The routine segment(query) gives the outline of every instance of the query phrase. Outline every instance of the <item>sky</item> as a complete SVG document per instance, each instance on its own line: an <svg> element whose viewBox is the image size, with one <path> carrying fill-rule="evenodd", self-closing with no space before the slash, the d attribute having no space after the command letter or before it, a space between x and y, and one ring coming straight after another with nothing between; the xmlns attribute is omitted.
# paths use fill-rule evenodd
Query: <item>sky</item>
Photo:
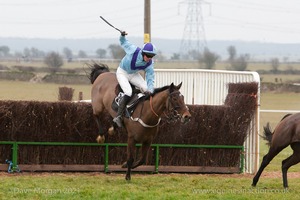
<svg viewBox="0 0 300 200"><path fill-rule="evenodd" d="M191 10L190 2L196 0L151 0L151 38L179 39L187 38L192 35L194 39L196 31L200 30L199 36L201 40L234 40L268 42L281 43L300 43L300 5L298 0L288 0L284 1L272 0L198 0L198 6L194 6ZM110 23L119 28L128 32L128 36L139 37L143 37L144 27L144 0L41 0L0 0L0 37L45 38L61 39L62 38L78 39L87 38L109 38L118 37L119 33L101 20L100 15L107 19ZM191 16L197 17L198 21L192 20Z"/></svg>

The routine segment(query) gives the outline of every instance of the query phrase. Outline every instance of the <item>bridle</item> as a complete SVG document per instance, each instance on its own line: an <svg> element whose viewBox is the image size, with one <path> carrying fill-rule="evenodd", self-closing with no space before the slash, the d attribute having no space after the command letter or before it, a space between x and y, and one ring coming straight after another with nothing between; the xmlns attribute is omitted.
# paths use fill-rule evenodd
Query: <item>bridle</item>
<svg viewBox="0 0 300 200"><path fill-rule="evenodd" d="M178 111L182 106L177 103L177 101L175 101L174 101L173 97L177 95L178 97L175 99L178 100L177 99L182 97L183 99L183 95L178 91L173 91L175 92L170 93L167 101L166 102L166 111L164 111L165 118L168 120L165 120L169 123L177 121L181 116L181 115ZM187 107L186 107L187 109L189 108Z"/></svg>

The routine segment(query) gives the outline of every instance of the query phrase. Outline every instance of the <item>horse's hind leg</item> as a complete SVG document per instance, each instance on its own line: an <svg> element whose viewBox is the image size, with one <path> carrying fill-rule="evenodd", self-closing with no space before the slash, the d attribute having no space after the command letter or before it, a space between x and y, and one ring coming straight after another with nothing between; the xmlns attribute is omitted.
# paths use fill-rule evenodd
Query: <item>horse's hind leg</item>
<svg viewBox="0 0 300 200"><path fill-rule="evenodd" d="M300 144L299 142L297 143L293 143L292 142L291 147L293 150L293 154L289 157L286 159L282 161L282 170L283 184L284 188L286 188L288 187L287 174L288 169L292 166L300 162Z"/></svg>
<svg viewBox="0 0 300 200"><path fill-rule="evenodd" d="M105 139L104 132L104 130L101 124L100 120L100 116L98 115L94 115L94 118L96 122L98 128L99 134L99 135L96 140L97 140L98 143L104 143Z"/></svg>
<svg viewBox="0 0 300 200"><path fill-rule="evenodd" d="M146 161L146 157L147 159L148 152L150 148L151 143L147 142L148 143L144 143L142 144L141 155L140 159L133 163L132 168L133 169L139 166L144 164Z"/></svg>
<svg viewBox="0 0 300 200"><path fill-rule="evenodd" d="M253 179L252 186L256 186L257 183L262 173L265 168L271 161L283 148L280 148L274 149L271 147L270 147L269 151L263 158L261 165L254 178Z"/></svg>

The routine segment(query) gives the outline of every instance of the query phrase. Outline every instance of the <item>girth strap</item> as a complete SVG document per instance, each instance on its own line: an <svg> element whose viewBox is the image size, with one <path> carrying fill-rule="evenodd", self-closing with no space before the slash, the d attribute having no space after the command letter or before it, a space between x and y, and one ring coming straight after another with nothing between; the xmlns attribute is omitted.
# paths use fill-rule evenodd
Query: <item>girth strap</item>
<svg viewBox="0 0 300 200"><path fill-rule="evenodd" d="M138 118L134 118L130 117L130 119L136 122L139 122L143 127L148 128L152 128L158 126L161 120L161 118L159 118L157 124L153 125L148 125L143 122L142 119Z"/></svg>

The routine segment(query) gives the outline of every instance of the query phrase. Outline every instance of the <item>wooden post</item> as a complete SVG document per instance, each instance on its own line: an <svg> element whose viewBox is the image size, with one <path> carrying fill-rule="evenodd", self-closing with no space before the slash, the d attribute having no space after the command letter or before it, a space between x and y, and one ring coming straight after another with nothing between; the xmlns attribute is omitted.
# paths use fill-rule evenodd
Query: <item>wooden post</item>
<svg viewBox="0 0 300 200"><path fill-rule="evenodd" d="M79 92L79 100L78 98L79 101L83 100L83 92Z"/></svg>
<svg viewBox="0 0 300 200"><path fill-rule="evenodd" d="M144 43L152 42L151 41L151 7L150 0L145 0L144 3Z"/></svg>

